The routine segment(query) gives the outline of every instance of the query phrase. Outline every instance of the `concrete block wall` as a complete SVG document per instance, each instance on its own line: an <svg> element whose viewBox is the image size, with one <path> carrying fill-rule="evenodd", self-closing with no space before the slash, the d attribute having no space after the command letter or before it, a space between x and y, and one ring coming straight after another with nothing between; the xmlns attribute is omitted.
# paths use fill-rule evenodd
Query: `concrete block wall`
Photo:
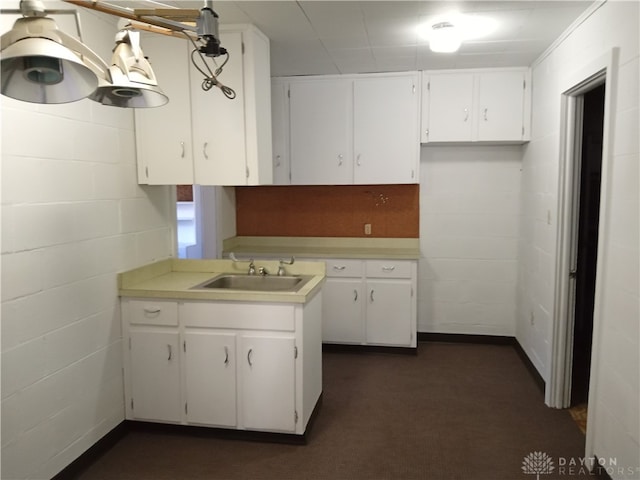
<svg viewBox="0 0 640 480"><path fill-rule="evenodd" d="M514 336L515 296L516 289L522 146L423 146L421 150L420 207L420 246L422 257L419 263L418 296L418 331L427 332Z"/></svg>
<svg viewBox="0 0 640 480"><path fill-rule="evenodd" d="M2 118L1 159L1 300L1 328L2 478L51 478L124 419L121 327L115 274L173 254L174 196L169 187L142 187L137 186L133 111L103 106L89 100L62 105L35 105L1 97ZM86 43L108 61L117 27L113 18L85 11L81 12ZM55 8L69 8L69 4L54 3Z"/></svg>
<svg viewBox="0 0 640 480"><path fill-rule="evenodd" d="M596 455L610 464L613 458L618 464L608 472L613 479L640 478L640 388L640 311L640 253L639 141L639 39L640 3L631 1L610 1L603 4L547 55L533 66L533 101L532 140L524 149L522 180L521 234L516 336L545 380L549 380L555 283L554 275L557 231L560 111L562 88L571 79L571 75L613 48L618 48L617 75L612 77L611 155L604 160L607 179L603 226L601 267L602 281L596 288L597 309L595 313L594 347L586 456Z"/></svg>

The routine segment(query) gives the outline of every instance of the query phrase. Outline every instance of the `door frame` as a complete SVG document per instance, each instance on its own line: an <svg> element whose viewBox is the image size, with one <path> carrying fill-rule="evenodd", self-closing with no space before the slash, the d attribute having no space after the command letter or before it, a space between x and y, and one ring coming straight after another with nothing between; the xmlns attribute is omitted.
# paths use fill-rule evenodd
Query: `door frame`
<svg viewBox="0 0 640 480"><path fill-rule="evenodd" d="M574 212L578 208L576 179L580 172L581 150L581 130L583 94L597 85L605 83L605 98L603 136L601 196L599 215L599 234L593 327L589 400L589 404L595 406L594 401L598 383L598 369L602 331L602 288L605 276L603 260L607 238L605 234L609 227L609 204L612 134L612 125L616 92L618 49L614 48L588 62L567 77L561 96L560 151L558 185L558 212L555 266L554 306L552 327L550 372L545 401L550 407L565 408L569 406L571 390L571 376L573 344L575 281L571 281L569 276L577 235ZM587 430L587 454L592 449L593 428ZM588 425L593 425L594 408L588 408Z"/></svg>

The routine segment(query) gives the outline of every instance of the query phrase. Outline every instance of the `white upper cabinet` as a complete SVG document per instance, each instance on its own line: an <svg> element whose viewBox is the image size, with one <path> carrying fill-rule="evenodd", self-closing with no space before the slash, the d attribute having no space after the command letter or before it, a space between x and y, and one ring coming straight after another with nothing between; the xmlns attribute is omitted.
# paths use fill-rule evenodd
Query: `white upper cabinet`
<svg viewBox="0 0 640 480"><path fill-rule="evenodd" d="M417 183L417 170L419 163L419 75L415 73L373 75L355 75L335 77L295 78L280 81L289 81L289 128L291 184L302 185L376 184Z"/></svg>
<svg viewBox="0 0 640 480"><path fill-rule="evenodd" d="M353 180L353 166L352 162L353 148L353 90L352 81L347 79L321 79L292 82L289 87L290 103L290 139L291 183L296 185L329 184L351 184Z"/></svg>
<svg viewBox="0 0 640 480"><path fill-rule="evenodd" d="M521 71L505 71L501 72L485 72L477 75L478 103L478 141L518 141L525 140L525 98L527 94L526 85L526 73Z"/></svg>
<svg viewBox="0 0 640 480"><path fill-rule="evenodd" d="M286 185L290 183L289 142L289 130L288 85L285 83L274 80L272 84L271 98L272 104L272 116L271 120L272 128L273 168L273 181L274 185Z"/></svg>
<svg viewBox="0 0 640 480"><path fill-rule="evenodd" d="M419 129L418 73L393 76L356 78L354 85L354 184L385 184L417 183L417 173L420 146Z"/></svg>
<svg viewBox="0 0 640 480"><path fill-rule="evenodd" d="M530 108L530 85L528 69L492 69L486 70L436 71L423 71L423 88L421 142L426 143L473 142L498 143L521 143L529 140Z"/></svg>
<svg viewBox="0 0 640 480"><path fill-rule="evenodd" d="M201 89L204 77L190 62L193 44L183 40L156 35L143 40L144 53L150 56L160 86L169 97L169 103L163 107L136 110L136 119L139 183L158 184L243 185L272 184L271 106L269 40L252 25L227 25L219 27L221 43L231 54L217 80L236 91L236 99L229 99L215 86L208 91ZM206 71L200 58L195 56L197 64ZM225 57L215 58L216 65L221 65ZM210 58L206 61L211 69L216 68Z"/></svg>
<svg viewBox="0 0 640 480"><path fill-rule="evenodd" d="M422 141L442 142L461 141L472 141L472 123L471 112L473 101L473 75L451 73L447 74L430 75L426 80L426 90L423 94L423 106L426 102L426 108L423 115Z"/></svg>
<svg viewBox="0 0 640 480"><path fill-rule="evenodd" d="M163 92L169 97L169 102L163 106L155 108L139 108L135 110L135 120L138 174L138 182L142 184L160 185L165 184L193 184L193 165L190 108L191 104L189 82L189 60L187 54L187 41L160 35L154 35L143 38L142 42L145 54L149 59Z"/></svg>

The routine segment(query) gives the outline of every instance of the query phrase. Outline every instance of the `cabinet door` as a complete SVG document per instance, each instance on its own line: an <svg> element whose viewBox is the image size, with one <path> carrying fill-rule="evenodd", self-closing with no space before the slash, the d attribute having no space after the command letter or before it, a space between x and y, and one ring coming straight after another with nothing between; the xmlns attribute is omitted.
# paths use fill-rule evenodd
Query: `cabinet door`
<svg viewBox="0 0 640 480"><path fill-rule="evenodd" d="M271 91L272 95L272 137L273 159L273 183L276 185L286 185L290 183L288 144L288 137L289 114L288 110L287 93L288 85L283 82L273 82Z"/></svg>
<svg viewBox="0 0 640 480"><path fill-rule="evenodd" d="M351 184L353 179L353 164L352 160L353 138L352 120L353 114L353 101L352 80L303 81L290 84L290 141L291 183L298 185L323 184Z"/></svg>
<svg viewBox="0 0 640 480"><path fill-rule="evenodd" d="M399 76L360 78L355 80L354 87L354 153L355 157L354 176L354 184L384 184L417 183L417 167L419 163L419 131L418 74L409 74Z"/></svg>
<svg viewBox="0 0 640 480"><path fill-rule="evenodd" d="M363 283L361 279L338 278L327 278L323 290L323 305L322 338L323 342L336 343L354 343L359 344L364 342L363 305Z"/></svg>
<svg viewBox="0 0 640 480"><path fill-rule="evenodd" d="M452 73L431 75L428 78L427 90L429 97L429 109L428 142L472 141L472 125L473 75L465 73Z"/></svg>
<svg viewBox="0 0 640 480"><path fill-rule="evenodd" d="M160 87L169 98L169 102L161 107L135 109L135 120L138 172L138 183L156 185L193 184L193 168L189 82L189 66L185 40L155 35L143 38L142 43L145 56L148 56Z"/></svg>
<svg viewBox="0 0 640 480"><path fill-rule="evenodd" d="M173 422L180 422L182 409L180 390L179 345L179 334L175 332L164 332L145 329L130 331L130 347L131 387L134 417L138 419Z"/></svg>
<svg viewBox="0 0 640 480"><path fill-rule="evenodd" d="M196 333L185 333L185 346L184 350L186 399L187 407L187 422L192 423L232 427L236 425L236 335L211 332L200 332Z"/></svg>
<svg viewBox="0 0 640 480"><path fill-rule="evenodd" d="M478 115L478 141L519 141L523 139L523 121L525 73L516 71L482 73L477 75L478 83L479 108Z"/></svg>
<svg viewBox="0 0 640 480"><path fill-rule="evenodd" d="M202 185L245 185L247 181L245 130L245 115L243 81L242 32L220 32L221 43L230 53L229 59L218 79L223 84L232 88L236 93L236 99L228 99L216 86L208 91L202 89L203 76L194 66L190 64L191 89L192 101L191 105L194 143L194 156L195 182ZM213 69L211 59L207 59L208 65ZM196 60L201 67L200 57L195 56ZM220 64L222 57L215 60ZM190 45L189 52L194 48Z"/></svg>
<svg viewBox="0 0 640 480"><path fill-rule="evenodd" d="M243 424L245 428L259 430L294 431L296 419L295 402L295 342L293 337L277 336L273 337L263 336L244 335L240 338L242 342L241 355L238 360L242 365L242 412Z"/></svg>
<svg viewBox="0 0 640 480"><path fill-rule="evenodd" d="M401 346L410 346L412 339L411 325L412 305L412 289L410 280L367 280L367 287L366 342L372 344L394 345Z"/></svg>

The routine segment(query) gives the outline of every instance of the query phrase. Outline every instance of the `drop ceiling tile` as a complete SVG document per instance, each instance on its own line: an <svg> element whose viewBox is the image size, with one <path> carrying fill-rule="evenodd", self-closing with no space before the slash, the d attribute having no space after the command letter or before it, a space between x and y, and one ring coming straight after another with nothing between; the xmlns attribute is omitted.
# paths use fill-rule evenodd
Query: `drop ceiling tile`
<svg viewBox="0 0 640 480"><path fill-rule="evenodd" d="M261 31L273 41L285 41L294 43L300 40L305 40L316 39L317 36L307 18L302 10L296 2L288 1L243 1L239 2L234 2Z"/></svg>
<svg viewBox="0 0 640 480"><path fill-rule="evenodd" d="M330 56L319 40L303 40L293 43L295 44L287 43L283 45L276 41L272 42L271 57L271 76L300 75L333 74L340 73Z"/></svg>

